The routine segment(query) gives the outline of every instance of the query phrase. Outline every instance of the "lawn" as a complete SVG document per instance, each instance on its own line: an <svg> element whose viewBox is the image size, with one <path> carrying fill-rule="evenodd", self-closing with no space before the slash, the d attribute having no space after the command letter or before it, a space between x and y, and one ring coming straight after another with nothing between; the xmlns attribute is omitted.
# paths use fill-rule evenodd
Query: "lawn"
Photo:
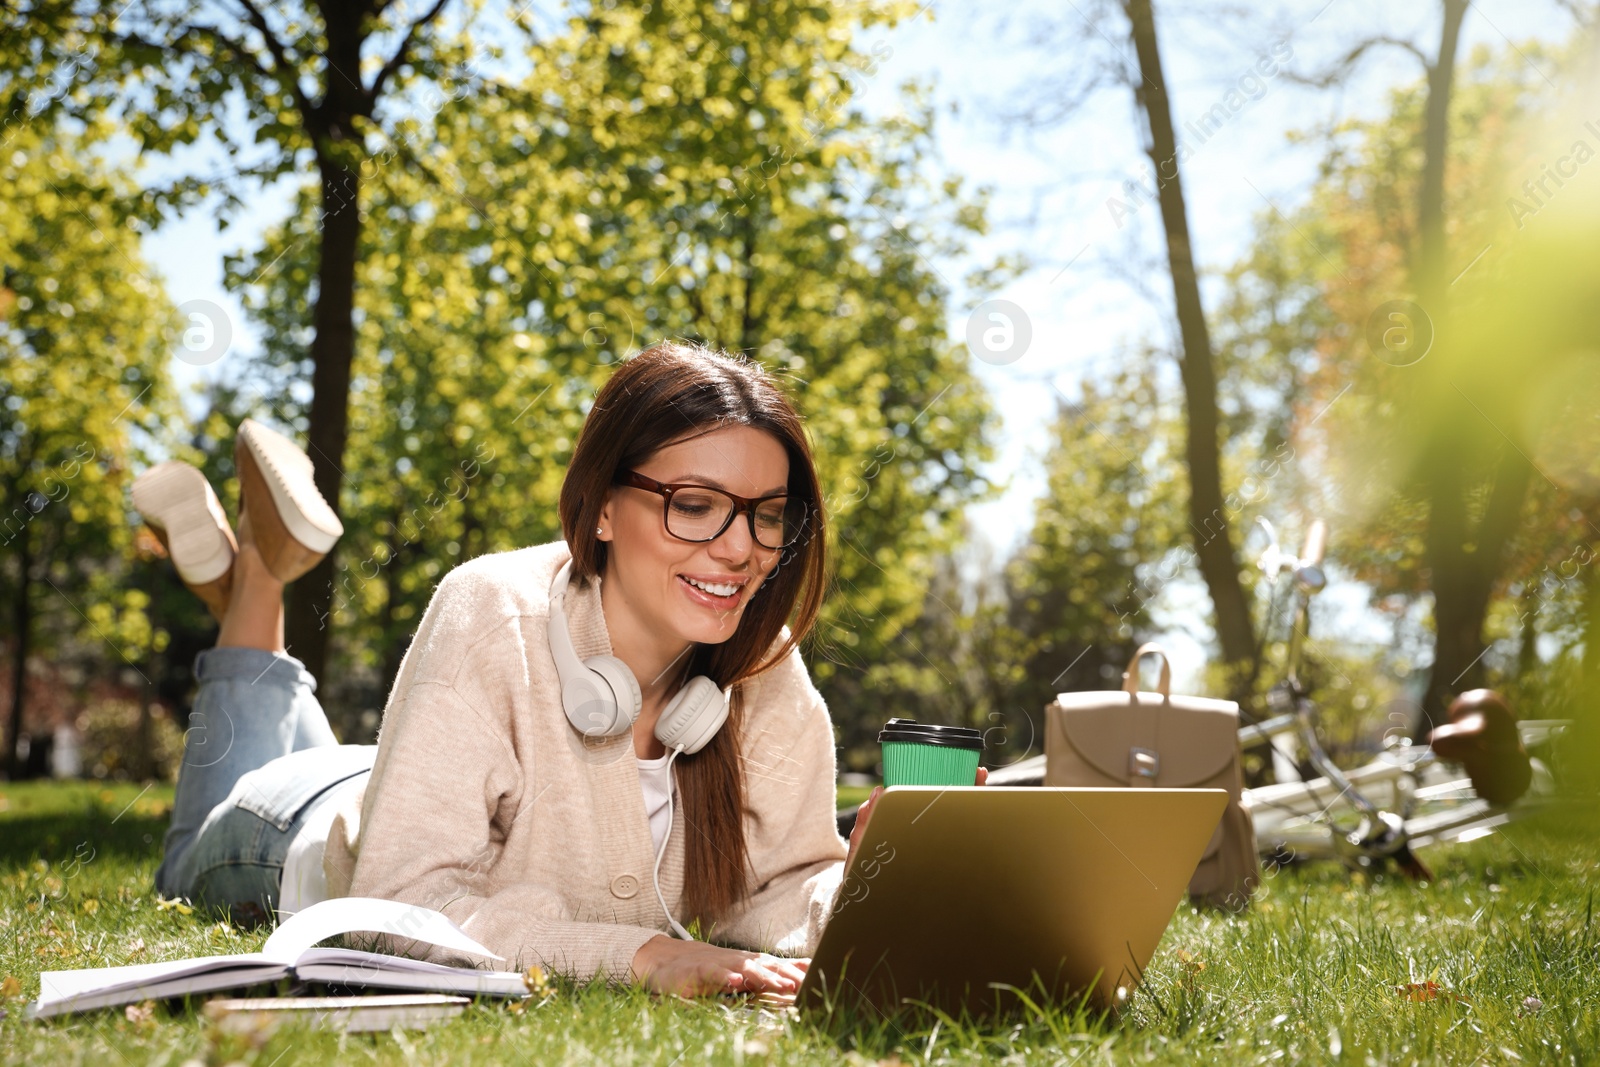
<svg viewBox="0 0 1600 1067"><path fill-rule="evenodd" d="M1189 1063L1582 1063L1600 1060L1600 941L1592 913L1600 856L1587 814L1568 813L1463 846L1428 851L1438 879L1428 886L1352 878L1332 866L1289 868L1270 875L1258 902L1242 918L1180 909L1130 1007L1115 1018L1062 1007L977 1026L950 1020L805 1020L733 1000L675 1001L628 991L561 983L541 1002L475 1004L464 1017L426 1032L352 1036L288 1029L256 1043L215 1034L193 1009L107 1010L38 1024L22 1018L41 971L255 949L263 937L160 904L150 888L171 794L165 787L28 784L0 787L0 1062L44 1064L322 1063L757 1063Z"/></svg>

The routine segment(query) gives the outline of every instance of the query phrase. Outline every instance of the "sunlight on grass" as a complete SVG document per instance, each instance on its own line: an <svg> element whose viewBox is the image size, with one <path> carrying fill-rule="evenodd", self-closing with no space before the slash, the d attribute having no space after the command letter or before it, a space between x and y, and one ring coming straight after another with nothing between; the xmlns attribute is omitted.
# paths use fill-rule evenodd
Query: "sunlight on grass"
<svg viewBox="0 0 1600 1067"><path fill-rule="evenodd" d="M450 1063L571 1062L682 1064L927 1062L931 1063L1241 1063L1584 1062L1600 1044L1600 940L1593 922L1593 887L1600 872L1600 849L1575 816L1526 825L1466 846L1427 852L1439 878L1430 886L1349 877L1333 866L1286 869L1268 876L1258 903L1244 917L1180 910L1128 1011L1113 1019L1071 1005L1017 1010L1004 1020L799 1018L731 1000L673 1001L630 990L560 982L542 1002L474 1004L463 1017L428 1032L352 1037L289 1029L257 1042L216 1034L191 1006L157 1004L151 1013L110 1010L38 1024L21 1017L42 970L109 965L256 949L264 936L159 905L151 886L171 788L77 783L6 786L0 794L0 980L6 989L0 1043L5 1063L237 1062L258 1065L333 1061Z"/></svg>
<svg viewBox="0 0 1600 1067"><path fill-rule="evenodd" d="M836 802L838 807L842 808L859 805L865 801L870 794L873 787L869 786L837 786L836 791Z"/></svg>

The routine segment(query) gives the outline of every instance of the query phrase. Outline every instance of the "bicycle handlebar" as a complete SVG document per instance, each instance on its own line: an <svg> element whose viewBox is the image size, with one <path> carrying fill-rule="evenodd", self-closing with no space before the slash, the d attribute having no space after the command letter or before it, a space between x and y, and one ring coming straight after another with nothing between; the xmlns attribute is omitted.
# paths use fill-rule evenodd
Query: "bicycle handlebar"
<svg viewBox="0 0 1600 1067"><path fill-rule="evenodd" d="M1317 519L1312 522L1307 534L1300 562L1304 565L1320 566L1325 554L1328 537L1328 526L1323 520Z"/></svg>

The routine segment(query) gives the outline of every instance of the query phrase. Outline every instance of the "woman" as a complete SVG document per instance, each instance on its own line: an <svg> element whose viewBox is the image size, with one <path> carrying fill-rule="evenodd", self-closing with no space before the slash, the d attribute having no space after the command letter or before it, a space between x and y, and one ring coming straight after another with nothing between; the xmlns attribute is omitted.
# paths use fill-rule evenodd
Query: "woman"
<svg viewBox="0 0 1600 1067"><path fill-rule="evenodd" d="M337 746L313 694L315 683L283 647L281 586L312 567L342 531L311 483L309 462L290 442L246 420L237 447L243 509L236 549L213 493L193 469L164 463L135 484L135 502L169 546L180 573L223 619L218 645L196 663L200 685L158 888L257 919L332 895L376 896L435 907L508 961L541 964L579 979L600 975L682 995L742 991L792 995L803 976L872 803L847 844L836 834L832 723L797 651L819 612L825 571L822 497L800 418L759 365L699 348L663 342L623 364L600 391L579 438L559 499L563 541L470 560L440 582L401 666L375 746ZM669 936L692 917L728 948Z"/></svg>

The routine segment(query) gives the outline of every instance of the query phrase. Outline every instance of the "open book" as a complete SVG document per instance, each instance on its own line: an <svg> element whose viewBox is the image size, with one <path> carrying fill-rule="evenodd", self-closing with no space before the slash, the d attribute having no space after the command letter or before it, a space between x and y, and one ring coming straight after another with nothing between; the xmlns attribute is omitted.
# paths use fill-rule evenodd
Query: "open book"
<svg viewBox="0 0 1600 1067"><path fill-rule="evenodd" d="M312 948L318 942L343 933L370 932L413 940L496 960L504 960L468 936L459 926L437 911L394 901L369 898L336 898L313 904L284 921L257 953L216 956L128 966L43 972L39 999L30 1009L31 1018L39 1018L150 999L160 999L268 983L287 978L354 988L382 988L509 997L527 996L528 988L521 973L450 966L386 954L339 948Z"/></svg>

